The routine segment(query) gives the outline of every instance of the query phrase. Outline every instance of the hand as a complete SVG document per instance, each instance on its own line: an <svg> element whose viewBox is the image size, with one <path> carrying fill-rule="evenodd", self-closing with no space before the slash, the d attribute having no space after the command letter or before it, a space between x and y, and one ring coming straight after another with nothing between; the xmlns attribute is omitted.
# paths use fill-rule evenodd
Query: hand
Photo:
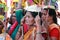
<svg viewBox="0 0 60 40"><path fill-rule="evenodd" d="M26 14L21 20L21 24L22 26L26 17Z"/></svg>
<svg viewBox="0 0 60 40"><path fill-rule="evenodd" d="M38 14L35 19L35 23L38 25L40 25L40 18Z"/></svg>
<svg viewBox="0 0 60 40"><path fill-rule="evenodd" d="M35 19L35 21L37 28L38 31L41 30L40 19L39 15L37 15Z"/></svg>

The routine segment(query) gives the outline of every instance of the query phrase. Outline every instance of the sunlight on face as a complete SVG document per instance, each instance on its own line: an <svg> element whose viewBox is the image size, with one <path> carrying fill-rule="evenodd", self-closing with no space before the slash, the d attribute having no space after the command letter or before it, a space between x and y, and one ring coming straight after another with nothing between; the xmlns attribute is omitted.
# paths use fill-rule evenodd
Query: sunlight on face
<svg viewBox="0 0 60 40"><path fill-rule="evenodd" d="M25 22L26 24L31 25L34 23L34 19L30 12L28 12L26 13Z"/></svg>

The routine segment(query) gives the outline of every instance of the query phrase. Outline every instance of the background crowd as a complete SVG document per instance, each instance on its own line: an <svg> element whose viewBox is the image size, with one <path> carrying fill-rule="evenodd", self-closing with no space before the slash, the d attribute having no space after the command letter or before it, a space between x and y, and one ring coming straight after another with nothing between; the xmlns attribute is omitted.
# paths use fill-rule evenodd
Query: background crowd
<svg viewBox="0 0 60 40"><path fill-rule="evenodd" d="M60 6L60 1L58 0L17 0L11 1L11 7L8 7L6 3L6 0L5 1L4 3L2 0L0 0L0 40L60 40L60 10L59 6L60 8L59 4Z"/></svg>

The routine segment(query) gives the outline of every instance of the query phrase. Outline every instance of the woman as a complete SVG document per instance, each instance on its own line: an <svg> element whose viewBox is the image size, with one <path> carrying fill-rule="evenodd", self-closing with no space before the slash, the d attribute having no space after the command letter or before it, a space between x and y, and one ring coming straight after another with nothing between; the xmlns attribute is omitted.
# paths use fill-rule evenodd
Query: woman
<svg viewBox="0 0 60 40"><path fill-rule="evenodd" d="M10 20L10 24L13 25L16 20L16 16L15 13L11 15Z"/></svg>
<svg viewBox="0 0 60 40"><path fill-rule="evenodd" d="M47 33L48 31L48 39L53 40L59 40L59 26L57 25L57 21L55 9L50 8L46 8L44 9L46 13L46 14L42 12L43 14L41 15L46 16L46 20L45 18L47 25L46 23L46 28L48 28Z"/></svg>
<svg viewBox="0 0 60 40"><path fill-rule="evenodd" d="M11 27L10 29L8 32L11 36L12 39L15 40L15 37L20 26L20 21L23 16L22 12L23 13L22 10L16 10L15 12L17 13L15 13L16 16L12 18L16 19L16 22L13 22L14 23ZM13 31L10 31L13 30ZM13 20L14 21L14 20ZM13 29L12 29L13 28Z"/></svg>
<svg viewBox="0 0 60 40"><path fill-rule="evenodd" d="M41 22L39 15L37 15L38 13L33 14L35 13L33 12L28 12L30 11L26 12L26 13L21 22L23 23L21 23L22 25L19 29L16 36L16 40L19 40L17 39L22 40L22 39L25 40L44 40L44 38L43 38L41 33L41 29L40 20ZM24 29L24 30L23 31L23 29ZM40 36L39 37L39 35L40 35Z"/></svg>
<svg viewBox="0 0 60 40"><path fill-rule="evenodd" d="M8 28L15 23L16 19L16 17L15 13L11 15L10 19L8 19L8 22L10 25L7 24L7 26Z"/></svg>
<svg viewBox="0 0 60 40"><path fill-rule="evenodd" d="M47 11L45 10L41 10L43 11L42 14L42 19L41 17L42 23L42 28L43 26L42 31L46 30L46 31L46 32L43 32L42 34L45 39L46 40L47 40L47 31L46 27L47 29L47 21L46 23Z"/></svg>
<svg viewBox="0 0 60 40"><path fill-rule="evenodd" d="M15 23L16 19L16 15L14 14L12 15L11 16L7 23L7 26L8 32L9 30L14 23Z"/></svg>

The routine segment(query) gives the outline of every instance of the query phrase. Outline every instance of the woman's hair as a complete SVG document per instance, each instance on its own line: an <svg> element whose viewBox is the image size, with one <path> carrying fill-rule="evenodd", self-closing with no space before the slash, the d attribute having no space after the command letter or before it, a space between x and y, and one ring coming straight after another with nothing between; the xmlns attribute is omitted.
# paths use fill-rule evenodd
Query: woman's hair
<svg viewBox="0 0 60 40"><path fill-rule="evenodd" d="M3 23L4 22L0 21L0 25L3 27L4 27Z"/></svg>
<svg viewBox="0 0 60 40"><path fill-rule="evenodd" d="M16 15L11 15L9 23L12 24L12 17L16 17Z"/></svg>
<svg viewBox="0 0 60 40"><path fill-rule="evenodd" d="M4 8L0 8L0 15L5 15Z"/></svg>
<svg viewBox="0 0 60 40"><path fill-rule="evenodd" d="M49 16L52 16L53 18L54 23L58 24L57 23L56 13L55 9L51 9L50 7L49 12Z"/></svg>
<svg viewBox="0 0 60 40"><path fill-rule="evenodd" d="M27 13L25 12L30 12L33 17L35 18L38 14L38 12L37 12L25 11L24 15ZM41 19L42 14L43 13L39 12L39 16ZM40 19L41 23L42 25L42 21Z"/></svg>
<svg viewBox="0 0 60 40"><path fill-rule="evenodd" d="M38 12L36 12L26 11L25 10L24 15L28 12L30 12L33 17L35 18L38 14ZM40 18L42 15L42 13L40 11L39 14Z"/></svg>
<svg viewBox="0 0 60 40"><path fill-rule="evenodd" d="M53 22L57 24L56 12L55 9L50 8L46 8L43 10L47 10L50 17L51 15L53 18Z"/></svg>

